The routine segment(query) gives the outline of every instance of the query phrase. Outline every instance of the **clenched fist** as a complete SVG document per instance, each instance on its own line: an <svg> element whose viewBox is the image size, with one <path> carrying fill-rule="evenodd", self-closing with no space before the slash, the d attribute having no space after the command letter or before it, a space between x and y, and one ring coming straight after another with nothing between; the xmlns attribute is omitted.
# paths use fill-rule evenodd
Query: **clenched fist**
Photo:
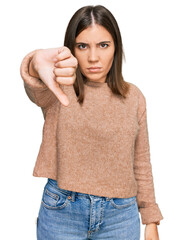
<svg viewBox="0 0 183 240"><path fill-rule="evenodd" d="M68 106L69 102L68 98L65 94L60 87L60 84L67 85L71 85L75 82L76 76L76 71L78 63L77 59L72 55L70 49L64 46L63 47L57 48L41 49L37 50L33 57L31 62L30 64L29 71L30 75L34 76L35 77L39 77L56 96L59 100L64 106Z"/></svg>

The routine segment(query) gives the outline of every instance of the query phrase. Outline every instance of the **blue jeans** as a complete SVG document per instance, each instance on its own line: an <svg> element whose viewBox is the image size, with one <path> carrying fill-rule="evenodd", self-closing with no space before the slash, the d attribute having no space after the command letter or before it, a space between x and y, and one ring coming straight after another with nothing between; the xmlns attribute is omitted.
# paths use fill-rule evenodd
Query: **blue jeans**
<svg viewBox="0 0 183 240"><path fill-rule="evenodd" d="M114 240L140 240L140 220L136 198L136 196L128 198L111 198L70 191L59 188L55 180L49 178L44 188L37 221L37 240L85 240L89 239L96 240L102 240L107 239Z"/></svg>

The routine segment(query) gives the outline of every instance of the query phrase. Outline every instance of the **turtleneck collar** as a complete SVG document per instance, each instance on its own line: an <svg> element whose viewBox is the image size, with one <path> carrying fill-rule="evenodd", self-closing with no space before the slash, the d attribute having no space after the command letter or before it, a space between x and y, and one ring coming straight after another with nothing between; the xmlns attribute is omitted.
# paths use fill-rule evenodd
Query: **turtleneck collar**
<svg viewBox="0 0 183 240"><path fill-rule="evenodd" d="M107 86L107 82L103 82L91 81L87 80L85 84L88 86L98 87Z"/></svg>

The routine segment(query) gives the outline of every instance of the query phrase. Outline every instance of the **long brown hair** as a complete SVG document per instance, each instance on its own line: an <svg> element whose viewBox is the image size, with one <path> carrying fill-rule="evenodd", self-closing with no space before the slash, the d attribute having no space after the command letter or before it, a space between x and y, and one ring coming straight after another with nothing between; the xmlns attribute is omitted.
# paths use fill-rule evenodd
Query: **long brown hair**
<svg viewBox="0 0 183 240"><path fill-rule="evenodd" d="M68 47L71 51L71 53L75 56L74 50L75 48L76 38L81 32L87 28L92 25L92 16L94 19L95 23L102 26L106 28L106 29L112 36L114 41L115 49L113 62L110 70L107 75L106 80L107 84L111 89L114 94L122 96L124 98L126 98L126 95L129 89L129 84L124 81L122 74L122 59L125 58L123 49L122 40L119 28L117 22L111 12L103 6L99 5L93 6L88 5L77 10L70 20L66 30L64 42L64 46ZM79 66L76 71L76 81L74 82L74 86L75 92L78 98L78 103L82 104L84 100L84 83L86 82L86 78L81 72Z"/></svg>

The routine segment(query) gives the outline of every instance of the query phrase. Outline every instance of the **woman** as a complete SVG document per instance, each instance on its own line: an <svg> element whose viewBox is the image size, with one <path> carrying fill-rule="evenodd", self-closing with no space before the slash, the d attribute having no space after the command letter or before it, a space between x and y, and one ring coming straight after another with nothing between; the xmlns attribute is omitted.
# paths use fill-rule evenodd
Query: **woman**
<svg viewBox="0 0 183 240"><path fill-rule="evenodd" d="M155 198L152 171L150 159L147 123L146 100L140 89L134 84L124 81L121 70L123 53L122 41L118 25L113 15L105 7L99 5L95 6L87 6L80 9L74 14L69 23L66 32L64 46L60 48L34 50L25 56L21 65L21 75L24 81L24 86L27 94L34 103L41 107L45 119L42 142L32 176L49 178L44 188L41 204L37 221L37 239L41 240L74 239L105 239L140 240L140 222L139 211L141 215L142 224L146 224L145 233L145 239L159 240L157 226L163 218Z"/></svg>

